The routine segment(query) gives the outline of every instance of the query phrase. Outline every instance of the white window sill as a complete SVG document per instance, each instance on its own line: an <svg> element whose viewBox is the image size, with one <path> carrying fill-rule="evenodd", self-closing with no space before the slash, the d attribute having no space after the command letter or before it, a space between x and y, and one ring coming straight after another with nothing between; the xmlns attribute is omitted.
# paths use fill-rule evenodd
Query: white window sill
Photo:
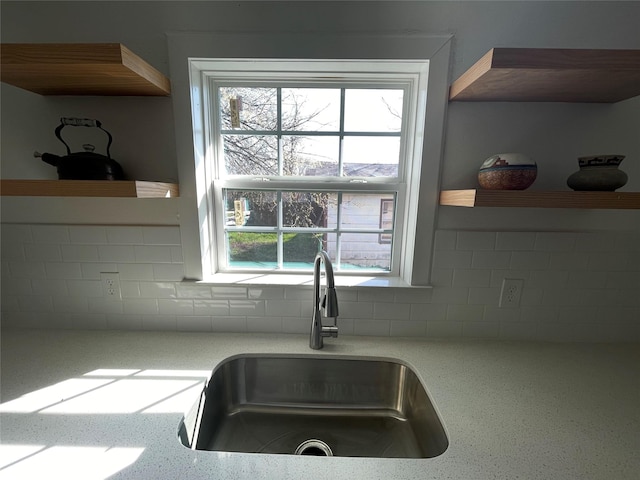
<svg viewBox="0 0 640 480"><path fill-rule="evenodd" d="M218 273L195 283L206 285L228 285L283 286L313 286L313 278L312 274L277 274L271 273L267 274L253 273ZM335 274L335 285L339 287L375 287L398 288L432 288L429 286L412 286L399 277L389 276L367 276L343 275Z"/></svg>

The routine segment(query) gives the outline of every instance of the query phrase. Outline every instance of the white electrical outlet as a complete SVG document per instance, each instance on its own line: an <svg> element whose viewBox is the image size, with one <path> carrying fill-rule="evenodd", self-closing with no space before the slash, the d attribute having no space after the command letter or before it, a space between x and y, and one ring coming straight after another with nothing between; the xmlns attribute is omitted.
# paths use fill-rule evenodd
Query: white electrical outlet
<svg viewBox="0 0 640 480"><path fill-rule="evenodd" d="M512 308L519 307L524 281L521 279L514 279L504 278L503 280L499 303L499 308Z"/></svg>
<svg viewBox="0 0 640 480"><path fill-rule="evenodd" d="M122 300L121 291L119 277L119 273L107 272L101 272L101 278L104 296L108 299L115 300Z"/></svg>

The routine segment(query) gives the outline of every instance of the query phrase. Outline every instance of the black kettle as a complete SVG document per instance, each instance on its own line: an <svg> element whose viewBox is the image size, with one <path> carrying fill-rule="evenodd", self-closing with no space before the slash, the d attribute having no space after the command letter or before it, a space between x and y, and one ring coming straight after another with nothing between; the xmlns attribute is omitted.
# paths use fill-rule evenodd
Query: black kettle
<svg viewBox="0 0 640 480"><path fill-rule="evenodd" d="M40 158L45 162L57 168L58 178L62 180L124 180L124 173L122 168L115 160L111 159L109 149L112 142L112 135L103 128L101 122L97 120L68 117L63 117L60 124L55 131L56 137L66 146L67 156L59 156L54 154L34 152L34 156ZM105 132L108 137L108 143L106 149L106 156L94 152L95 147L90 144L83 145L85 151L71 153L70 148L61 136L61 131L66 126L73 126L96 127Z"/></svg>

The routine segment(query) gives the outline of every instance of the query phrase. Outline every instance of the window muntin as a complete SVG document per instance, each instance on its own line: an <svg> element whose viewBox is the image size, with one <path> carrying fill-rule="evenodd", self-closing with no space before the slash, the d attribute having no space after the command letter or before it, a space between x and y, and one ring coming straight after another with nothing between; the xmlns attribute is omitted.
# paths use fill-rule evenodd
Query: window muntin
<svg viewBox="0 0 640 480"><path fill-rule="evenodd" d="M280 74L274 79L260 71L260 79L240 74L215 76L215 72L206 72L207 97L213 106L208 116L209 145L213 146L211 175L213 186L214 235L215 271L222 272L257 270L289 270L310 269L315 251L308 254L308 261L301 260L291 253L292 239L296 234L307 241L297 243L328 250L338 272L363 272L399 275L403 225L408 205L406 179L412 160L406 155L415 153L415 116L420 114L416 94L418 74L408 73L342 75L337 79L319 81L316 73L300 78L282 80ZM227 193L235 190L278 194L273 211L285 211L286 192L307 190L337 197L334 225L310 227L281 220L275 225L259 225L261 218L250 219L257 211L249 201L243 214L228 205ZM374 194L375 203L371 208L375 221L365 227L351 229L341 220L342 200L356 193ZM391 222L380 223L380 202L383 197L393 201L392 210L400 209ZM359 119L354 114L357 98L367 102L362 115L378 118ZM248 256L243 242L253 245L266 255ZM256 102L255 91L265 96L262 102ZM340 97L338 108L333 102L321 103ZM379 99L378 105L372 105L374 97ZM375 243L377 252L368 247Z"/></svg>

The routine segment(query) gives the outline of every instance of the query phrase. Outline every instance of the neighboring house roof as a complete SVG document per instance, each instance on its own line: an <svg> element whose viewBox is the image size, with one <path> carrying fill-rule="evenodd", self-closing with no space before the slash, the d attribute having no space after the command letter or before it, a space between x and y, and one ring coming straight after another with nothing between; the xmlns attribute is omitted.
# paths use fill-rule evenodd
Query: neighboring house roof
<svg viewBox="0 0 640 480"><path fill-rule="evenodd" d="M345 176L354 177L396 177L398 173L398 164L372 164L350 163L345 163L343 166ZM336 164L327 162L316 167L309 167L306 172L308 176L335 176Z"/></svg>

